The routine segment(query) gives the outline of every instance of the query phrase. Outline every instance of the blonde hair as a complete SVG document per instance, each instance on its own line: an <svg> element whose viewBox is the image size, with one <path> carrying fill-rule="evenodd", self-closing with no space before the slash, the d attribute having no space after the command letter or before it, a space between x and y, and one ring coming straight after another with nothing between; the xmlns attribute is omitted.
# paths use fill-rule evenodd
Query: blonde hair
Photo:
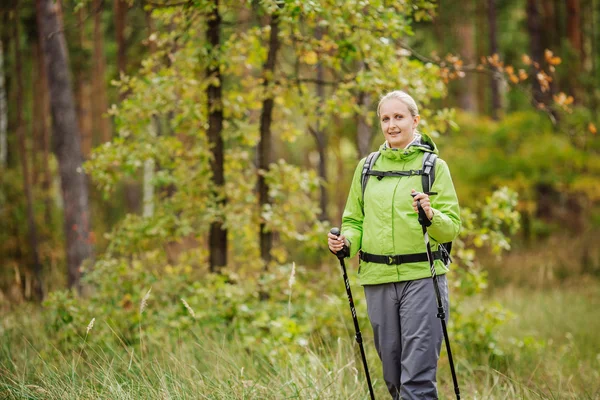
<svg viewBox="0 0 600 400"><path fill-rule="evenodd" d="M379 102L377 109L377 116L380 117L380 109L383 103L388 100L392 99L396 99L402 101L407 107L412 117L419 115L418 109L417 105L415 101L410 95L403 91L399 90L394 90L382 96Z"/></svg>

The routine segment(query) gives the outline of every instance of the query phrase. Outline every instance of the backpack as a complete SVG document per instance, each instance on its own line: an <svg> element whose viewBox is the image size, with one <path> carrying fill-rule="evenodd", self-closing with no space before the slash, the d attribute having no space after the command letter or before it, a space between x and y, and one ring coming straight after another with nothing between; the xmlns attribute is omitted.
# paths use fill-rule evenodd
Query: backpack
<svg viewBox="0 0 600 400"><path fill-rule="evenodd" d="M435 164L437 159L437 155L431 152L425 152L423 157L422 168L419 170L397 171L379 171L371 169L380 155L380 151L374 151L368 156L363 166L361 177L361 183L363 203L364 208L364 197L366 186L370 176L377 176L379 180L386 176L395 176L399 177L420 175L422 178L423 193L429 193L435 181ZM449 265L452 261L450 254L452 246L452 242L440 243L440 248L445 256L443 259L445 266Z"/></svg>

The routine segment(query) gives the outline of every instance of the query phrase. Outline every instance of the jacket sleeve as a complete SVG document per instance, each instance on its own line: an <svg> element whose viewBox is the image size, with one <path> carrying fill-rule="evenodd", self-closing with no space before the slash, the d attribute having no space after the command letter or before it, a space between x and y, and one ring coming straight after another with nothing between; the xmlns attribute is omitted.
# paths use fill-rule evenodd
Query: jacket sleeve
<svg viewBox="0 0 600 400"><path fill-rule="evenodd" d="M434 213L432 225L427 229L432 239L439 243L443 243L452 241L458 236L461 227L460 210L457 197L448 166L445 161L439 159L436 161L435 180L431 191L439 194L431 196L431 203Z"/></svg>
<svg viewBox="0 0 600 400"><path fill-rule="evenodd" d="M361 181L362 169L366 159L365 157L356 167L342 218L342 226L341 230L350 243L349 257L353 257L357 254L361 247L363 228L364 213Z"/></svg>

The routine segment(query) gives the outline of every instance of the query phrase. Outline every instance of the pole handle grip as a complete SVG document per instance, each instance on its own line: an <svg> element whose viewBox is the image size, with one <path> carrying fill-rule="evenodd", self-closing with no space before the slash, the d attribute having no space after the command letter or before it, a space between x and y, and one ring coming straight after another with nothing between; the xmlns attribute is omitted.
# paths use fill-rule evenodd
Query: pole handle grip
<svg viewBox="0 0 600 400"><path fill-rule="evenodd" d="M349 251L348 247L344 244L342 250L335 253L331 252L334 254L341 260L344 258L349 255ZM339 228L335 227L331 228L330 233L338 237L340 236L341 232Z"/></svg>
<svg viewBox="0 0 600 400"><path fill-rule="evenodd" d="M427 227L431 225L431 221L427 216L424 210L421 205L420 200L417 200L418 218L420 225ZM410 195L414 198L421 193L419 192L415 192ZM430 193L425 193L428 194Z"/></svg>

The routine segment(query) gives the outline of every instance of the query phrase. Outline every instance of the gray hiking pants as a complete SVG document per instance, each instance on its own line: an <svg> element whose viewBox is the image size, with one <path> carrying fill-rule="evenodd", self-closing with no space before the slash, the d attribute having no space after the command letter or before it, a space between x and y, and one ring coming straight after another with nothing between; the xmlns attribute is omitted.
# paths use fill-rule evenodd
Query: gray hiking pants
<svg viewBox="0 0 600 400"><path fill-rule="evenodd" d="M436 376L437 366L443 335L440 321L437 317L437 303L432 278L419 279L419 280L364 286L369 318L374 332L374 342L383 366L383 375L389 391L394 400L437 399ZM439 275L438 280L447 320L449 311L448 306L448 289L445 275Z"/></svg>

